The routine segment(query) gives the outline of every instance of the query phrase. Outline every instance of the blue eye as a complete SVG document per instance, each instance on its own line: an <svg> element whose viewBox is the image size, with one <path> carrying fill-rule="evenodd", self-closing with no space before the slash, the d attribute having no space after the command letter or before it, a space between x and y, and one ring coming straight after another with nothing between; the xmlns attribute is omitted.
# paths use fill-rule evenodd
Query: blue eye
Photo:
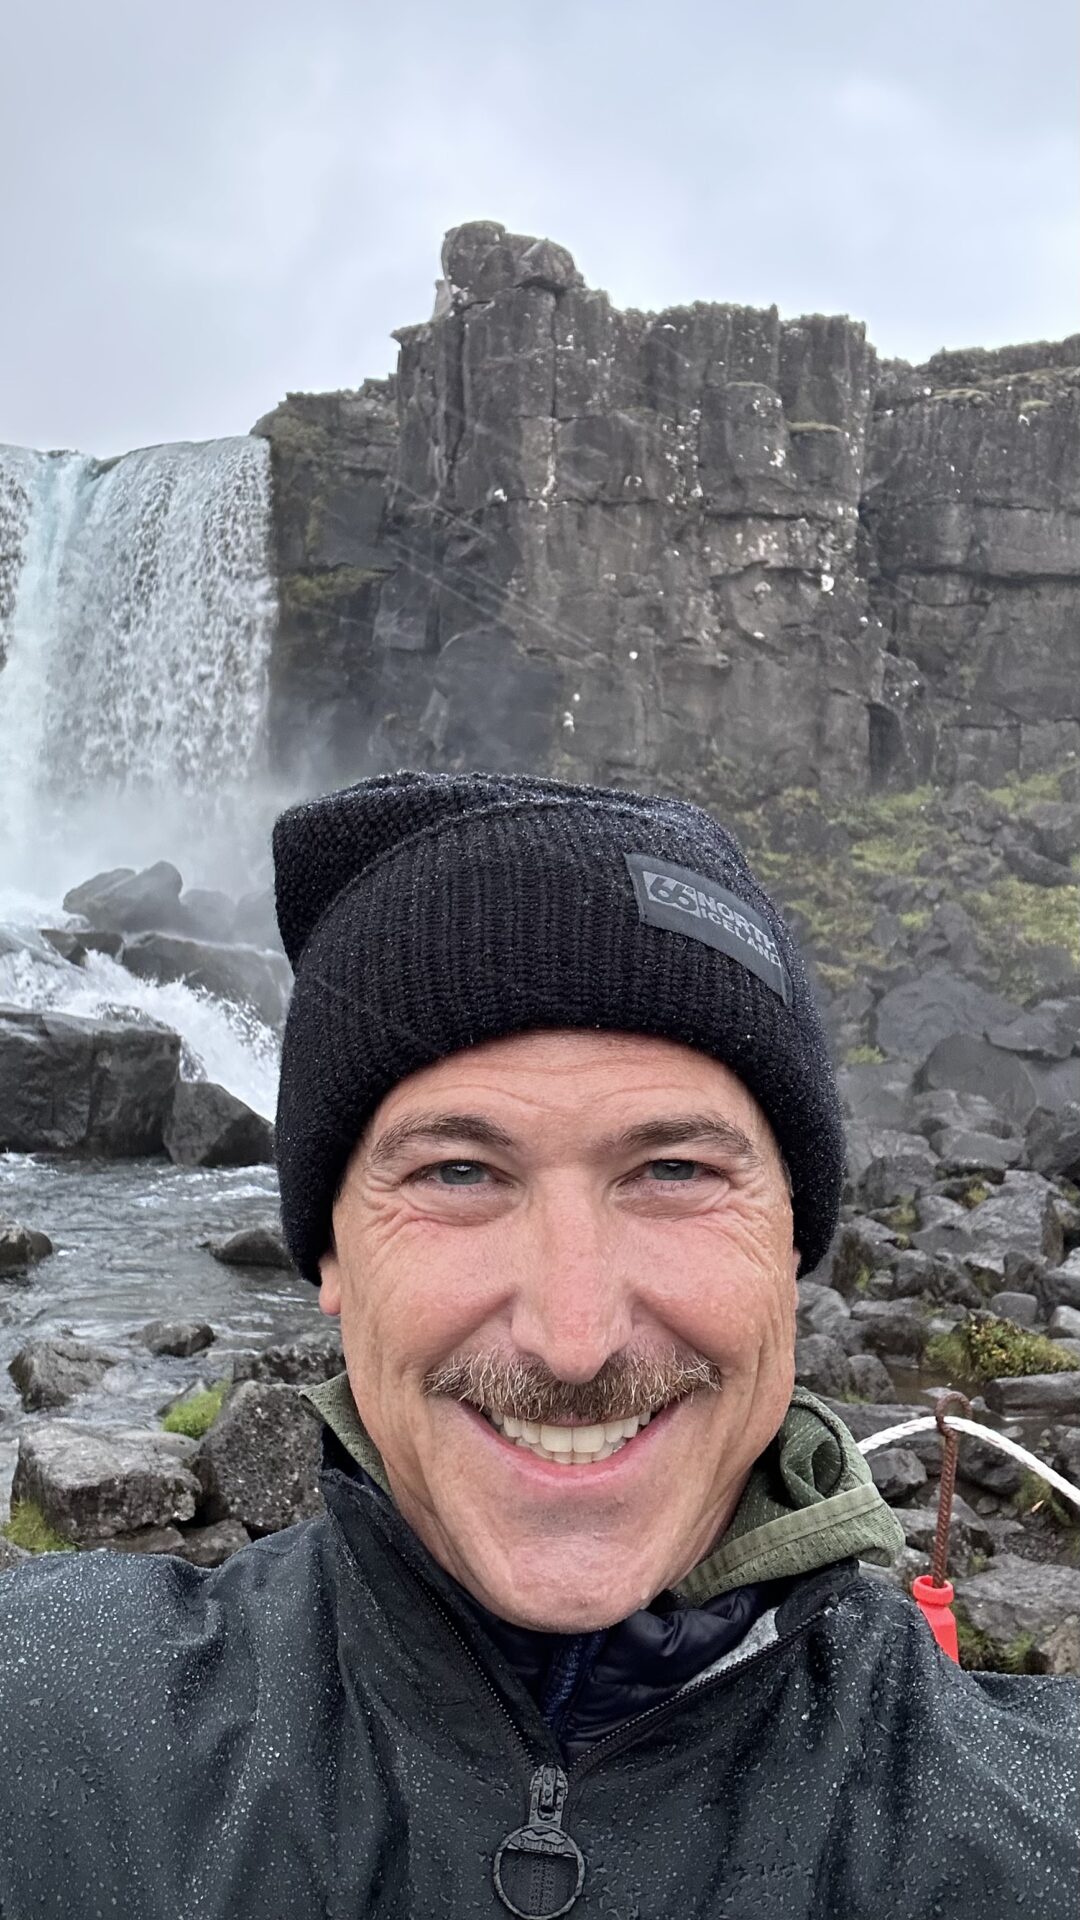
<svg viewBox="0 0 1080 1920"><path fill-rule="evenodd" d="M459 1186L472 1185L483 1179L485 1170L480 1163L468 1161L440 1163L433 1171L441 1183L450 1186Z"/></svg>
<svg viewBox="0 0 1080 1920"><path fill-rule="evenodd" d="M650 1176L657 1181L687 1181L692 1180L699 1164L690 1160L655 1160L648 1163Z"/></svg>

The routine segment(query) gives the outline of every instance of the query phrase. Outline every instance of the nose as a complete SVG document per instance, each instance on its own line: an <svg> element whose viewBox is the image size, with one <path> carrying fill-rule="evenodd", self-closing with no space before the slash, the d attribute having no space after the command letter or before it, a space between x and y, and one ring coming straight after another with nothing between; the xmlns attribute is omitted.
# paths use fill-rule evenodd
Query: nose
<svg viewBox="0 0 1080 1920"><path fill-rule="evenodd" d="M621 1259L615 1224L606 1214L601 1197L592 1191L575 1192L568 1183L534 1196L529 1204L527 1230L518 1248L510 1332L516 1352L541 1361L559 1378L577 1384L592 1379L607 1359L630 1343L633 1321L633 1284Z"/></svg>

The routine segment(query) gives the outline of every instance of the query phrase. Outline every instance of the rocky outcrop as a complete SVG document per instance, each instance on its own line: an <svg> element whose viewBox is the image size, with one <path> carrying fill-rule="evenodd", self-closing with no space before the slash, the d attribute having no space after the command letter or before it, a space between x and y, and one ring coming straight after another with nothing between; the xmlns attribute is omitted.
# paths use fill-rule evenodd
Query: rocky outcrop
<svg viewBox="0 0 1080 1920"><path fill-rule="evenodd" d="M37 1013L4 1006L0 1011L0 1152L74 1152L107 1156L134 1156L159 1153L177 1082L180 1056L180 1037L152 1023L137 1026L50 1012Z"/></svg>
<svg viewBox="0 0 1080 1920"><path fill-rule="evenodd" d="M226 1089L212 1082L181 1082L177 1084L173 1101L164 1125L163 1138L166 1151L176 1165L184 1167L235 1167L268 1164L273 1160L273 1129L271 1123Z"/></svg>
<svg viewBox="0 0 1080 1920"><path fill-rule="evenodd" d="M781 320L776 310L699 303L654 314L620 311L584 282L565 248L477 221L447 235L437 309L428 323L402 328L397 376L345 394L292 396L254 429L271 440L281 619L272 665L271 740L279 766L329 782L408 763L447 768L481 764L720 796L815 785L834 795L940 777L1039 770L1080 751L1080 713L1058 697L1063 673L1080 686L1075 596L1080 569L1080 340L990 354L942 354L921 369L877 361L861 325L834 315Z"/></svg>
<svg viewBox="0 0 1080 1920"><path fill-rule="evenodd" d="M1080 753L1080 371L1080 335L1063 342L985 352L941 353L921 369L886 363L877 381L863 490L872 604L885 642L885 701L874 739L880 777L997 780L1012 772L1052 768Z"/></svg>

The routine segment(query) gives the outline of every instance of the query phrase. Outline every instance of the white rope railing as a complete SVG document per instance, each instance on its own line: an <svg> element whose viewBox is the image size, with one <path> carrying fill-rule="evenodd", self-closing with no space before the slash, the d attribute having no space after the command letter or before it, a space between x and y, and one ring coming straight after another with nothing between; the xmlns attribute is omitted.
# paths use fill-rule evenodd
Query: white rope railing
<svg viewBox="0 0 1080 1920"><path fill-rule="evenodd" d="M988 1443L1019 1460L1080 1510L1080 1489L1010 1437L975 1421L945 1413L942 1417L944 1425ZM925 1431L937 1430L938 1424L935 1414L928 1414L910 1419L872 1435L857 1443L860 1451L864 1454Z"/></svg>

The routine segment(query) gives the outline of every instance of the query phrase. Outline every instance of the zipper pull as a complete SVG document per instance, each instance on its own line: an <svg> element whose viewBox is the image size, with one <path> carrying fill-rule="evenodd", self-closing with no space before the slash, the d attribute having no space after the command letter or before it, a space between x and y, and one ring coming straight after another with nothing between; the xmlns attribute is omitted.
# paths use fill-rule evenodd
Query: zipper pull
<svg viewBox="0 0 1080 1920"><path fill-rule="evenodd" d="M585 1880L585 1860L574 1840L562 1830L562 1812L568 1790L567 1776L559 1766L547 1763L535 1771L531 1780L528 1824L510 1833L501 1843L494 1861L494 1886L504 1906L520 1920L555 1920L569 1911L578 1898Z"/></svg>

